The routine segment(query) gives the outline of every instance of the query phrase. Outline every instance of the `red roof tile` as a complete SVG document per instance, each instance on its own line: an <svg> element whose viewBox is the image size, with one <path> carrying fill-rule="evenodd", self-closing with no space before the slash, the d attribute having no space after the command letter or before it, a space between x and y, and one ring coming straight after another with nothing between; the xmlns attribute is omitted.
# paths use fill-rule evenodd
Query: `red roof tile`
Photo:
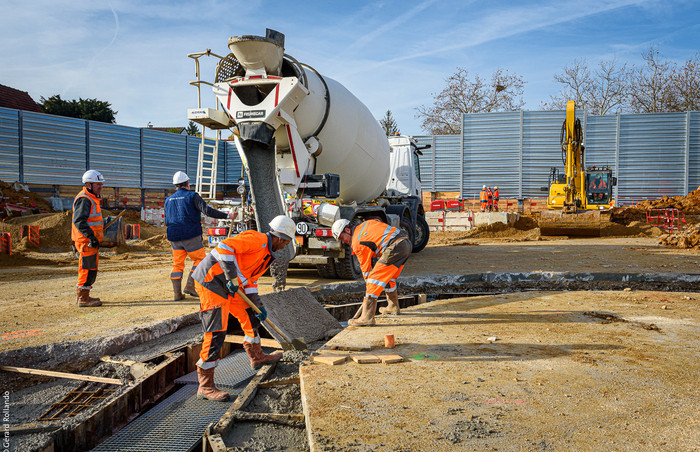
<svg viewBox="0 0 700 452"><path fill-rule="evenodd" d="M0 107L3 107L17 109L35 112L43 112L42 108L35 102L27 92L22 91L0 84Z"/></svg>

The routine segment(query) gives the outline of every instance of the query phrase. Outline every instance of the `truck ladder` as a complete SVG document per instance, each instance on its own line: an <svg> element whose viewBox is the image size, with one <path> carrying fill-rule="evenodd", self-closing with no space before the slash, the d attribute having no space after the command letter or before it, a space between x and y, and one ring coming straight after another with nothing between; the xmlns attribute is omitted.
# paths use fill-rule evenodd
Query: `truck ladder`
<svg viewBox="0 0 700 452"><path fill-rule="evenodd" d="M204 133L206 129L204 126L202 129L202 139L199 146L197 170L196 191L205 200L213 200L216 196L217 171L218 159L218 153L220 138L220 130L216 130L216 138L206 138ZM209 143L213 141L213 145Z"/></svg>

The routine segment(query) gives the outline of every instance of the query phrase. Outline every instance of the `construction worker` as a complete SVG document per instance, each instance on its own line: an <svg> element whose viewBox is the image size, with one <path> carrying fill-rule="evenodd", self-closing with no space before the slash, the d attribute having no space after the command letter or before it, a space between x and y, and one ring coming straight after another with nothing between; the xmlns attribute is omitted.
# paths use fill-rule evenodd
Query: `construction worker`
<svg viewBox="0 0 700 452"><path fill-rule="evenodd" d="M499 196L499 190L498 186L496 186L494 187L493 196L493 203L494 211L498 212Z"/></svg>
<svg viewBox="0 0 700 452"><path fill-rule="evenodd" d="M377 220L368 220L351 228L349 220L341 219L334 222L332 229L332 233L335 239L351 247L353 254L357 256L366 285L366 291L360 315L347 323L353 326L370 326L375 324L374 316L376 311L377 300L383 290L386 294L388 306L380 309L380 313L393 314L400 314L396 281L412 251L412 245L405 234L396 228ZM378 258L377 262L373 267L372 258Z"/></svg>
<svg viewBox="0 0 700 452"><path fill-rule="evenodd" d="M223 240L207 255L194 272L195 287L200 298L200 318L202 322L204 334L203 342L197 369L199 380L198 397L218 401L228 400L228 394L215 387L214 380L214 373L226 335L228 326L229 314L233 315L239 322L245 335L243 346L250 359L250 366L257 369L265 363L274 362L281 358L282 353L265 354L261 347L258 332L261 323L268 316L258 294L257 281L267 270L274 259L271 253L284 249L295 236L296 224L288 217L280 214L269 223L271 229L269 233L263 233L252 230L245 231L236 236ZM248 298L262 311L258 314L236 293L240 286Z"/></svg>
<svg viewBox="0 0 700 452"><path fill-rule="evenodd" d="M481 212L485 212L487 208L487 198L486 185L482 185L482 189L480 192L480 198Z"/></svg>
<svg viewBox="0 0 700 452"><path fill-rule="evenodd" d="M490 186L486 188L487 202L487 211L489 212L493 210L493 194L491 190Z"/></svg>
<svg viewBox="0 0 700 452"><path fill-rule="evenodd" d="M204 201L198 193L191 191L188 174L178 170L173 176L173 183L177 188L176 192L165 199L165 223L167 227L167 238L171 243L173 258L173 264L170 276L172 282L175 302L184 298L181 288L186 256L189 256L193 263L183 292L197 298L192 274L206 254L203 244L201 221L201 214L218 219L236 219L237 213L233 212L229 214L212 208Z"/></svg>
<svg viewBox="0 0 700 452"><path fill-rule="evenodd" d="M97 307L102 305L101 299L88 296L96 279L98 268L99 255L98 251L99 245L103 238L104 223L100 203L100 196L105 180L101 173L95 170L88 170L82 175L83 188L74 199L71 232L71 238L79 254L79 264L76 301L79 307Z"/></svg>

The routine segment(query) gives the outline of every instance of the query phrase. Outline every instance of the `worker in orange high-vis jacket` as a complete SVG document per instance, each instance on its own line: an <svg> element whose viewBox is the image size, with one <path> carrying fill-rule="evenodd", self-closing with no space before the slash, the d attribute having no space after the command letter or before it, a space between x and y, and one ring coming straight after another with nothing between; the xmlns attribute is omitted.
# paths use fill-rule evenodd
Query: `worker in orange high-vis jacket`
<svg viewBox="0 0 700 452"><path fill-rule="evenodd" d="M198 397L218 401L228 400L228 394L218 389L214 383L214 374L227 333L229 314L233 315L240 324L245 336L243 346L250 359L251 368L257 369L265 363L274 362L281 358L282 353L265 354L261 347L258 331L261 322L266 319L267 314L258 293L257 281L267 270L274 259L271 253L284 249L295 236L296 224L288 217L282 215L275 217L269 224L271 232L265 233L249 230L219 243L200 263L194 273L195 286L200 298L200 313L204 334L202 347L197 365L199 382ZM248 297L262 312L257 314L237 293L240 286Z"/></svg>
<svg viewBox="0 0 700 452"><path fill-rule="evenodd" d="M98 269L99 253L99 245L103 238L103 231L104 223L100 203L100 197L103 185L105 180L101 173L95 170L88 170L82 175L83 188L75 198L73 204L73 213L71 231L71 238L79 254L79 264L76 299L78 307L97 307L102 305L101 299L88 296L96 279Z"/></svg>
<svg viewBox="0 0 700 452"><path fill-rule="evenodd" d="M197 266L206 255L204 248L202 237L201 214L218 219L236 219L236 212L226 213L212 208L202 199L200 195L191 189L188 174L178 170L173 176L173 183L177 189L174 194L166 198L164 205L167 237L171 244L173 259L173 263L170 276L172 282L174 295L173 300L176 301L184 299L183 292L192 296L197 296L192 275ZM184 289L182 291L182 282L185 265L185 261L188 256L194 261Z"/></svg>
<svg viewBox="0 0 700 452"><path fill-rule="evenodd" d="M481 212L485 212L487 208L487 198L486 185L482 185L482 189L480 192L480 202Z"/></svg>
<svg viewBox="0 0 700 452"><path fill-rule="evenodd" d="M495 212L498 212L499 196L499 190L498 186L495 186L493 192L493 208Z"/></svg>
<svg viewBox="0 0 700 452"><path fill-rule="evenodd" d="M357 256L366 285L366 292L363 302L361 315L357 318L349 320L349 325L356 326L370 326L375 324L375 315L378 298L384 290L386 294L388 304L386 308L381 308L379 313L394 314L399 314L400 310L398 302L397 279L412 251L412 245L407 236L398 229L380 221L371 219L351 228L349 220L341 219L332 224L332 233L335 239L351 247L353 254ZM372 265L372 258L378 258L376 265Z"/></svg>
<svg viewBox="0 0 700 452"><path fill-rule="evenodd" d="M486 189L487 203L487 209L485 209L489 212L493 210L493 193L490 186L489 185Z"/></svg>

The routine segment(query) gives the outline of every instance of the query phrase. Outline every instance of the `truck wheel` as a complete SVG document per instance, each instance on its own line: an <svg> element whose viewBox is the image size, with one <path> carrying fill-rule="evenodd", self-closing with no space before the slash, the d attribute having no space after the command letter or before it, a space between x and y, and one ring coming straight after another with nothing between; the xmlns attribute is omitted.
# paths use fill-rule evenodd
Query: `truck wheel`
<svg viewBox="0 0 700 452"><path fill-rule="evenodd" d="M327 264L317 264L316 267L318 273L322 278L333 279L338 277L335 265L334 259L329 258Z"/></svg>
<svg viewBox="0 0 700 452"><path fill-rule="evenodd" d="M415 236L414 228L413 227L410 220L408 218L402 217L400 221L400 230L405 234L406 234L409 240L412 244L414 244Z"/></svg>
<svg viewBox="0 0 700 452"><path fill-rule="evenodd" d="M345 256L342 258L335 259L335 266L338 277L343 279L358 280L362 278L362 273L361 268L356 256L353 255L350 245L344 245L345 251Z"/></svg>
<svg viewBox="0 0 700 452"><path fill-rule="evenodd" d="M412 252L416 253L424 249L427 244L429 240L429 227L426 220L424 216L419 215L417 216L416 231L415 237L414 239Z"/></svg>

